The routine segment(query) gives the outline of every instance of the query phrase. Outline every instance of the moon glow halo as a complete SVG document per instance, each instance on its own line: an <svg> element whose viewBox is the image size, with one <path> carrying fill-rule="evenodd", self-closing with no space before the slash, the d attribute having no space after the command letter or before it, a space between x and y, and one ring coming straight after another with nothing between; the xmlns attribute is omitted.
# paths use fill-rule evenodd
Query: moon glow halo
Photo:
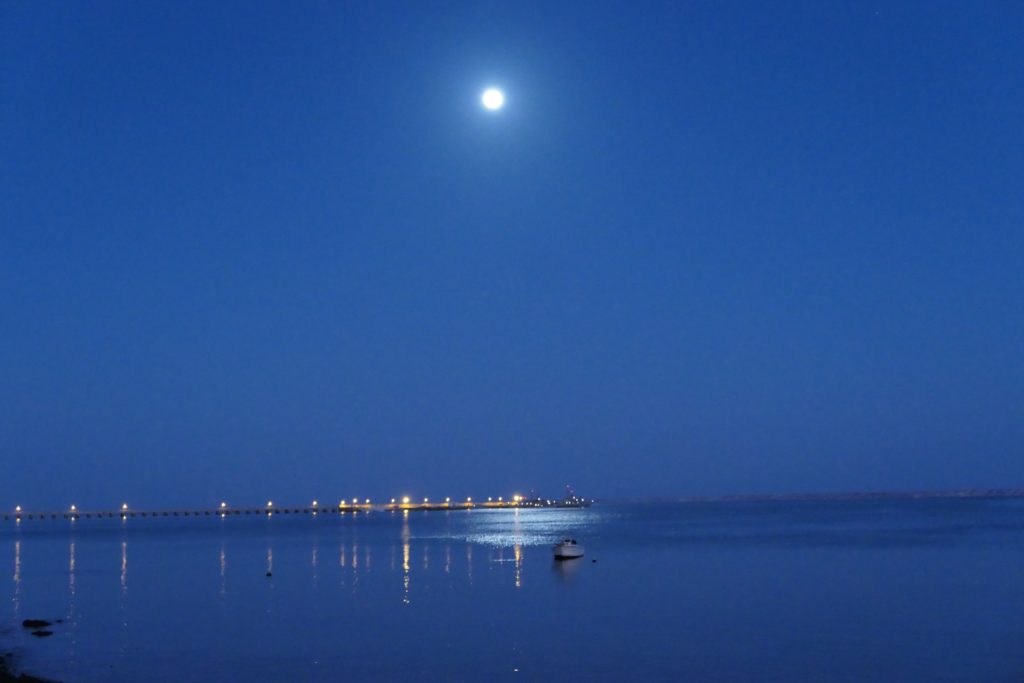
<svg viewBox="0 0 1024 683"><path fill-rule="evenodd" d="M493 88L489 88L483 92L481 99L483 105L487 110L495 111L501 108L504 104L504 95L500 90Z"/></svg>

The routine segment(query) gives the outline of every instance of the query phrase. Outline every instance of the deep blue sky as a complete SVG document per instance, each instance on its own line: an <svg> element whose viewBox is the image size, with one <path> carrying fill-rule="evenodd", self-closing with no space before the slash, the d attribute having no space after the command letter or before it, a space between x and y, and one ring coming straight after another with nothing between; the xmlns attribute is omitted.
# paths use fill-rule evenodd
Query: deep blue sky
<svg viewBox="0 0 1024 683"><path fill-rule="evenodd" d="M1024 7L1019 3L744 3L702 2L471 3L25 2L0 7L0 505L139 504L396 495L496 495L517 489L556 493L567 480L593 496L1024 485ZM495 116L479 107L479 94L488 84L505 88L508 106Z"/></svg>

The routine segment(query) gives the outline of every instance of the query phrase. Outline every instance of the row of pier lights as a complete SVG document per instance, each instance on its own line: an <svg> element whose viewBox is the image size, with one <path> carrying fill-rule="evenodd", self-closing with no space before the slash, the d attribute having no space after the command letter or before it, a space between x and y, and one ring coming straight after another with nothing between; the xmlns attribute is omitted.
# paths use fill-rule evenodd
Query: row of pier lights
<svg viewBox="0 0 1024 683"><path fill-rule="evenodd" d="M522 507L527 502L523 496L516 494L508 498L500 496L478 501L469 496L463 501L455 501L450 497L446 497L441 501L432 502L426 497L420 502L409 497L391 498L388 502L375 504L369 498L363 499L357 498L343 499L335 506L324 506L317 500L313 500L307 507L277 507L271 499L262 508L244 508L238 509L230 507L227 502L221 502L214 512L224 516L231 514L261 512L271 515L280 512L313 512L354 511L378 509L389 510L424 510L465 509L477 507L491 508ZM20 521L21 517L37 515L41 517L59 515L73 519L83 515L114 516L113 511L89 512L80 511L75 504L71 504L65 511L55 512L38 512L24 511L21 505L16 505L13 512L14 518ZM135 516L136 510L129 507L128 503L123 503L118 511L120 517ZM154 516L166 512L177 514L177 511L148 511L144 511ZM195 515L210 514L210 510L193 511ZM12 514L6 513L3 518L8 519ZM189 514L192 509L184 513Z"/></svg>
<svg viewBox="0 0 1024 683"><path fill-rule="evenodd" d="M409 496L404 496L400 498L392 498L386 503L373 504L371 499L342 499L338 504L336 509L343 510L353 509L353 510L377 508L386 509L430 509L484 507L517 507L523 505L524 499L521 495L516 494L506 500L504 497L488 497L486 501L474 502L473 497L468 497L463 501L453 501L451 497L446 497L441 501L432 502L426 496L421 502L415 501ZM315 510L326 510L317 500L313 500L309 507ZM268 501L265 507L266 511L271 511L275 508L273 501ZM228 509L227 502L221 502L220 509L224 510Z"/></svg>

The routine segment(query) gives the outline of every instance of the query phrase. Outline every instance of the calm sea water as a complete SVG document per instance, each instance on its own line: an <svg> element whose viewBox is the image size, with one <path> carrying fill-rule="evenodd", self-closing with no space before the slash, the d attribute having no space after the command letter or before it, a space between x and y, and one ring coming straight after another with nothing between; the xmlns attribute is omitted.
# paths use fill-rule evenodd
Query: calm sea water
<svg viewBox="0 0 1024 683"><path fill-rule="evenodd" d="M69 682L202 681L443 680L942 681L1024 681L1024 505L1014 501L891 502L599 505L586 510L452 511L301 517L152 520L7 523L0 527L0 648L17 651L24 669ZM576 536L588 551L585 560L555 564L548 546L564 535ZM63 618L50 639L31 639L18 624L25 618Z"/></svg>

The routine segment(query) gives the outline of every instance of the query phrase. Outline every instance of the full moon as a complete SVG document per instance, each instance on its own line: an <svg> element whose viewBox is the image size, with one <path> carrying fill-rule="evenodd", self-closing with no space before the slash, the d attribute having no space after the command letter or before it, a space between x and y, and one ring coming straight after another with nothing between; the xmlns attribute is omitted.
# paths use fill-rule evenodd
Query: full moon
<svg viewBox="0 0 1024 683"><path fill-rule="evenodd" d="M499 90L492 88L486 90L482 95L482 102L485 108L493 111L501 108L504 103L504 94Z"/></svg>

